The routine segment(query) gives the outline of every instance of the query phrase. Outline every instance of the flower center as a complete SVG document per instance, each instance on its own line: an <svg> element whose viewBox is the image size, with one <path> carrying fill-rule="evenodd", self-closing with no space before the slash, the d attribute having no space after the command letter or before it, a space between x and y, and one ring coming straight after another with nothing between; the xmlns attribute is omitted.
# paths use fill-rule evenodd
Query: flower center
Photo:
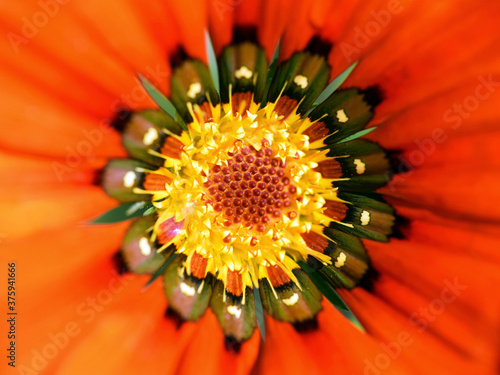
<svg viewBox="0 0 500 375"><path fill-rule="evenodd" d="M274 228L276 223L282 220L282 215L286 215L293 220L297 215L296 211L291 210L292 203L297 191L296 187L290 183L290 174L287 163L278 158L274 154L267 141L262 140L263 148L257 151L253 146L237 148L236 153L229 151L225 162L217 164L211 169L208 180L204 183L209 195L206 199L207 203L211 204L216 212L222 212L225 219L224 226L236 228L241 223L249 232L253 230L258 233L264 233ZM223 239L227 243L231 241L231 237L229 236ZM276 234L272 239L277 240Z"/></svg>
<svg viewBox="0 0 500 375"><path fill-rule="evenodd" d="M282 262L285 254L284 247L303 242L299 234L305 232L315 222L314 211L321 210L324 201L320 184L321 174L312 169L318 164L312 160L322 152L309 149L308 136L290 132L291 126L270 108L257 109L244 115L229 111L217 119L206 119L206 114L195 106L188 134L178 138L182 145L177 159L167 157L165 165L170 166L174 173L165 172L174 180L165 186L165 190L156 192L153 200L160 214L154 231L165 247L174 242L179 253L189 256L195 253L212 260L209 264L209 272L216 273L226 268L239 271L253 269L257 274L259 266L268 267ZM292 126L299 127L303 120L299 120Z"/></svg>

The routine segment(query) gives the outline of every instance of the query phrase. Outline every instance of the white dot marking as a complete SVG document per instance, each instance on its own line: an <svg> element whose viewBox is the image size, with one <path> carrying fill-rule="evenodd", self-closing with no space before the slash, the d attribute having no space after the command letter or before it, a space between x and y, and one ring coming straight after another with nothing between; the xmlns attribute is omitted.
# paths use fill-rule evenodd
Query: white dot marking
<svg viewBox="0 0 500 375"><path fill-rule="evenodd" d="M129 171L124 175L123 180L123 184L126 188L130 188L134 186L136 180L136 176L135 172L131 171Z"/></svg>
<svg viewBox="0 0 500 375"><path fill-rule="evenodd" d="M188 296L194 296L196 291L195 288L188 285L184 282L181 282L180 285L180 289L182 293Z"/></svg>
<svg viewBox="0 0 500 375"><path fill-rule="evenodd" d="M366 164L359 159L355 159L354 161L355 167L356 165L356 170L357 174L363 174L366 170Z"/></svg>
<svg viewBox="0 0 500 375"><path fill-rule="evenodd" d="M238 319L240 318L242 310L237 306L233 305L234 306L228 306L227 309L228 313L234 316Z"/></svg>
<svg viewBox="0 0 500 375"><path fill-rule="evenodd" d="M143 144L147 146L150 146L157 138L158 140L158 133L156 129L152 127L147 130L143 137Z"/></svg>
<svg viewBox="0 0 500 375"><path fill-rule="evenodd" d="M150 246L148 238L144 237L142 237L139 241L139 247L142 255L147 256L151 254L151 246Z"/></svg>
<svg viewBox="0 0 500 375"><path fill-rule="evenodd" d="M303 89L305 89L308 85L308 80L306 76L302 75L296 75L294 78L294 82L295 84Z"/></svg>
<svg viewBox="0 0 500 375"><path fill-rule="evenodd" d="M360 222L361 220L361 225L365 226L369 224L370 222L370 213L368 211L364 210L361 215Z"/></svg>
<svg viewBox="0 0 500 375"><path fill-rule="evenodd" d="M346 123L349 119L344 110L345 109L341 109L337 111L336 114L338 121L342 123Z"/></svg>
<svg viewBox="0 0 500 375"><path fill-rule="evenodd" d="M284 299L282 300L284 304L288 306L292 306L296 304L298 302L299 298L298 294L296 293L295 292L292 296L287 299Z"/></svg>
<svg viewBox="0 0 500 375"><path fill-rule="evenodd" d="M340 268L345 265L346 260L347 258L344 252L340 252L339 256L338 256L334 265L336 266L334 267Z"/></svg>
<svg viewBox="0 0 500 375"><path fill-rule="evenodd" d="M241 66L240 68L236 70L234 74L237 79L239 79L244 78L249 79L252 77L253 73L250 69L245 66Z"/></svg>
<svg viewBox="0 0 500 375"><path fill-rule="evenodd" d="M192 99L193 99L201 92L202 88L201 84L198 82L193 82L189 87L189 91L188 89L187 96Z"/></svg>

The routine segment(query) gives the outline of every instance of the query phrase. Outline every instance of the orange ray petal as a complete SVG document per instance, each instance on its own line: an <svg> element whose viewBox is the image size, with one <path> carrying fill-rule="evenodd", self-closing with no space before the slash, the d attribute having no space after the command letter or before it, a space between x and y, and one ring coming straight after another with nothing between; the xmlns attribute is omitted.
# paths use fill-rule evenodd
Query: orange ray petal
<svg viewBox="0 0 500 375"><path fill-rule="evenodd" d="M0 226L5 234L12 239L30 235L42 231L59 229L71 225L83 224L87 221L116 205L116 201L111 199L97 186L76 185L67 183L54 183L45 185L23 185L13 186L9 185L0 187L2 211L0 218Z"/></svg>
<svg viewBox="0 0 500 375"><path fill-rule="evenodd" d="M184 358L178 371L181 374L199 374L202 368L204 374L219 374L222 372L229 372L232 374L248 374L256 358L259 348L259 334L256 330L251 338L246 342L242 344L240 353L236 354L228 351L224 346L224 336L220 328L214 315L211 310L207 310L203 317L199 320L197 332L193 336L192 341L184 354Z"/></svg>
<svg viewBox="0 0 500 375"><path fill-rule="evenodd" d="M360 64L344 84L347 86L359 86L363 87L379 84L387 100L383 102L377 110L374 123L383 121L403 108L420 103L434 96L456 88L461 82L472 78L477 79L478 74L490 74L498 71L498 57L490 52L498 48L496 28L500 4L492 1L483 1L483 6L479 7L463 1L460 6L455 3L437 7L436 2L407 4L401 1L400 13L392 13L386 27L381 27L380 21L376 21L373 13L368 13L363 21L356 23L354 28L350 30L351 37L342 36L332 54L336 58L332 63L334 76L360 57ZM370 45L357 56L348 56L340 50L345 43L355 47L354 34L359 30L378 23L380 30L373 38L367 37ZM388 12L385 3L371 12ZM476 33L486 37L478 38L471 37L471 28ZM427 26L422 30L422 23ZM445 30L443 25L449 25Z"/></svg>
<svg viewBox="0 0 500 375"><path fill-rule="evenodd" d="M83 159L87 159L99 156L119 156L123 154L118 134L105 123L105 118L100 122L88 117L45 94L42 90L12 76L7 72L1 71L0 76L3 84L9 87L9 90L0 92L0 108L4 121L0 129L0 144L7 149L17 150L32 154L56 156L73 160L75 164L81 163Z"/></svg>
<svg viewBox="0 0 500 375"><path fill-rule="evenodd" d="M174 19L176 19L178 23L178 28L176 32L179 37L179 42L186 50L189 55L205 61L204 29L208 29L208 11L206 2L202 0L189 0L183 1L169 0L166 2ZM197 11L193 12L194 8Z"/></svg>
<svg viewBox="0 0 500 375"><path fill-rule="evenodd" d="M435 335L432 328L419 331L416 325L411 323L411 316L397 309L378 297L359 288L350 293L342 293L342 296L370 334L382 344L378 356L369 358L379 370L391 369L394 365L403 364L410 365L413 373L461 373L465 372L484 373L491 373L487 371L488 365L473 360L451 346L442 338ZM398 297L412 302L409 293L404 293ZM399 289L393 292L398 293Z"/></svg>

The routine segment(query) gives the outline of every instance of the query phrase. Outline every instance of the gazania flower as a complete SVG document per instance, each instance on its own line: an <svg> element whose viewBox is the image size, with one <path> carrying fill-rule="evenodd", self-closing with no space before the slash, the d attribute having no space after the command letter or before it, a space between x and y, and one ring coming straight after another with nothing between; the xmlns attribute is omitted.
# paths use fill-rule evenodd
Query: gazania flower
<svg viewBox="0 0 500 375"><path fill-rule="evenodd" d="M1 11L2 114L1 165L3 197L1 228L4 266L7 271L7 369L13 373L34 374L264 373L416 374L427 373L496 373L499 365L500 304L494 288L499 279L497 198L499 184L495 146L498 137L499 35L497 28L500 5L495 2L377 1L260 2L256 1L117 2L45 0L10 4Z"/></svg>

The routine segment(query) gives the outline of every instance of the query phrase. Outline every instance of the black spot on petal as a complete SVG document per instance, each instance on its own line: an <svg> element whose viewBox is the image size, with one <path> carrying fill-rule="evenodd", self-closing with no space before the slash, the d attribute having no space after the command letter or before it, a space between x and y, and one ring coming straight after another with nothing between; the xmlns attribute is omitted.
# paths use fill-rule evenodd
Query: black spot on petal
<svg viewBox="0 0 500 375"><path fill-rule="evenodd" d="M380 273L371 266L370 267L363 276L359 283L359 286L369 292L373 292L375 283L378 279L380 277Z"/></svg>
<svg viewBox="0 0 500 375"><path fill-rule="evenodd" d="M227 350L230 352L238 354L240 352L241 348L241 342L231 336L225 336L224 341L226 350Z"/></svg>
<svg viewBox="0 0 500 375"><path fill-rule="evenodd" d="M112 257L112 261L116 271L119 275L122 275L128 272L129 272L128 268L123 258L121 251L117 251Z"/></svg>
<svg viewBox="0 0 500 375"><path fill-rule="evenodd" d="M318 324L316 316L313 318L298 322L292 324L294 328L297 332L302 333L314 331L318 329Z"/></svg>
<svg viewBox="0 0 500 375"><path fill-rule="evenodd" d="M185 321L176 311L169 307L167 307L164 316L173 322L177 329L178 329L182 326Z"/></svg>
<svg viewBox="0 0 500 375"><path fill-rule="evenodd" d="M103 169L99 169L95 171L94 172L90 183L96 186L100 186L102 181L102 177L104 169L103 167Z"/></svg>
<svg viewBox="0 0 500 375"><path fill-rule="evenodd" d="M407 238L411 229L411 221L408 219L404 217L397 214L395 216L395 222L394 224L392 233L390 237L396 238L399 239L403 239Z"/></svg>
<svg viewBox="0 0 500 375"><path fill-rule="evenodd" d="M122 132L126 125L129 121L131 116L132 116L132 112L127 108L123 107L119 109L118 109L110 123L111 126L118 131Z"/></svg>
<svg viewBox="0 0 500 375"><path fill-rule="evenodd" d="M307 258L307 262L314 270L318 270L324 267L323 263L322 263L314 257L312 256L308 256Z"/></svg>
<svg viewBox="0 0 500 375"><path fill-rule="evenodd" d="M257 37L257 29L255 25L242 25L234 27L233 34L233 43L236 44L245 42L249 42L258 44Z"/></svg>
<svg viewBox="0 0 500 375"><path fill-rule="evenodd" d="M403 157L402 152L401 150L386 150L387 153L391 167L392 171L397 174L401 174L410 172L414 169L412 165Z"/></svg>
<svg viewBox="0 0 500 375"><path fill-rule="evenodd" d="M333 44L325 39L324 39L317 35L313 36L315 37L312 37L308 44L306 48L306 50L313 54L320 55L326 58L329 54L331 50Z"/></svg>
<svg viewBox="0 0 500 375"><path fill-rule="evenodd" d="M371 86L361 92L364 94L364 101L366 102L373 108L377 106L384 100L384 96L382 91L378 85L373 85L375 86Z"/></svg>
<svg viewBox="0 0 500 375"><path fill-rule="evenodd" d="M186 51L182 46L178 46L176 50L172 53L170 54L169 59L172 68L175 68L181 65L185 60L189 59L189 56Z"/></svg>

